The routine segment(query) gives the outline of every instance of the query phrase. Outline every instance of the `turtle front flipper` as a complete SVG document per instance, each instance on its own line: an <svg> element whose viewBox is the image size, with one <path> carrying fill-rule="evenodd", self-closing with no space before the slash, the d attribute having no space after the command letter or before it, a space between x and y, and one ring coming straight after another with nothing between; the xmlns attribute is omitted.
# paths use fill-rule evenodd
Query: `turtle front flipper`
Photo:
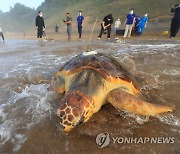
<svg viewBox="0 0 180 154"><path fill-rule="evenodd" d="M174 110L171 107L158 105L152 104L141 100L132 95L125 92L120 89L116 89L112 91L109 94L107 99L109 103L111 103L114 107L119 109L121 110L125 110L135 114L146 115L155 116L162 113L168 112L172 112Z"/></svg>

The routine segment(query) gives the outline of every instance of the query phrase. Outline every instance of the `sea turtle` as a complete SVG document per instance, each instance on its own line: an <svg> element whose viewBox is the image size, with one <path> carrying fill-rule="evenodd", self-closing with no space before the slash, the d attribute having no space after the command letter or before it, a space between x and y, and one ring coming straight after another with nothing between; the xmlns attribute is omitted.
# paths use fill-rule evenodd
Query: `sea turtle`
<svg viewBox="0 0 180 154"><path fill-rule="evenodd" d="M81 54L71 59L62 66L60 70L56 73L55 77L51 83L53 90L58 93L66 93L61 102L56 114L60 117L60 123L63 128L65 132L69 132L71 129L80 124L87 121L91 118L92 115L99 111L102 106L106 103L110 103L116 108L120 110L125 110L135 114L155 116L161 113L172 111L171 107L152 104L139 99L135 95L139 93L135 77L118 62L110 56L100 53L92 52L88 52L90 53Z"/></svg>

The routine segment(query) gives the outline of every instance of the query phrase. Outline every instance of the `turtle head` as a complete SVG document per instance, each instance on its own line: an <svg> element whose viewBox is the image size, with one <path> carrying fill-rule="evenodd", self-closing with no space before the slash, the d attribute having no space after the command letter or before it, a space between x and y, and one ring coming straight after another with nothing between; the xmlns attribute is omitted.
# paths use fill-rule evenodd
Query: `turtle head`
<svg viewBox="0 0 180 154"><path fill-rule="evenodd" d="M51 82L49 90L52 90L58 93L63 93L65 90L65 80L63 76L58 73L60 72L57 72L55 76L56 77L52 79Z"/></svg>
<svg viewBox="0 0 180 154"><path fill-rule="evenodd" d="M74 91L69 91L64 97L61 102L60 105L59 109L57 110L57 114L60 118L60 123L65 132L69 132L70 130L78 125L83 124L81 123L85 122L92 116L93 112L94 104L93 99L88 96L82 92L81 91L73 90Z"/></svg>

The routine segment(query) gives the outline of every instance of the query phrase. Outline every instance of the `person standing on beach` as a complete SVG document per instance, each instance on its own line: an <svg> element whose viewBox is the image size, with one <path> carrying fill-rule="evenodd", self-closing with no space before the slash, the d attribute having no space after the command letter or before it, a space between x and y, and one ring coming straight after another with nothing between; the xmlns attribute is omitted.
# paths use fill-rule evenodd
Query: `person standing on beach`
<svg viewBox="0 0 180 154"><path fill-rule="evenodd" d="M135 34L137 37L139 35L138 30L139 25L141 21L141 18L138 16L136 16L135 20L135 24L134 28Z"/></svg>
<svg viewBox="0 0 180 154"><path fill-rule="evenodd" d="M79 11L78 14L77 20L77 24L79 36L79 38L81 38L83 25L84 17L83 15L82 17L82 11Z"/></svg>
<svg viewBox="0 0 180 154"><path fill-rule="evenodd" d="M63 20L63 22L67 25L67 29L68 39L69 41L71 39L72 27L72 18L70 17L70 13L66 13L66 18L67 16L66 20Z"/></svg>
<svg viewBox="0 0 180 154"><path fill-rule="evenodd" d="M45 30L45 26L44 19L42 16L43 16L43 12L41 11L38 12L38 17L37 15L35 23L37 31L37 36L38 40L42 39L43 34L43 30Z"/></svg>
<svg viewBox="0 0 180 154"><path fill-rule="evenodd" d="M133 7L131 10L130 8L130 11L126 18L125 22L126 26L125 27L124 38L128 37L129 38L130 38L132 30L132 29L134 26L135 22L135 18L136 16L134 12L134 11Z"/></svg>
<svg viewBox="0 0 180 154"><path fill-rule="evenodd" d="M173 5L172 9L171 7L171 12L174 13L174 17L172 19L170 31L170 38L174 38L179 30L180 26L180 4L175 4L177 5Z"/></svg>
<svg viewBox="0 0 180 154"><path fill-rule="evenodd" d="M142 17L137 30L139 35L141 35L143 32L147 24L148 19L147 15L149 15L147 13Z"/></svg>
<svg viewBox="0 0 180 154"><path fill-rule="evenodd" d="M108 15L104 17L103 22L101 24L101 30L99 35L98 38L99 40L101 38L104 31L107 30L107 38L110 39L111 29L111 25L113 24L113 20L114 20L112 16L112 14L108 14Z"/></svg>
<svg viewBox="0 0 180 154"><path fill-rule="evenodd" d="M120 29L121 22L120 19L118 19L115 21L114 30L115 35L116 35L116 31Z"/></svg>
<svg viewBox="0 0 180 154"><path fill-rule="evenodd" d="M59 26L57 24L55 27L55 33L59 33Z"/></svg>
<svg viewBox="0 0 180 154"><path fill-rule="evenodd" d="M2 29L2 24L0 22L0 36L2 37L3 43L4 41L4 37Z"/></svg>

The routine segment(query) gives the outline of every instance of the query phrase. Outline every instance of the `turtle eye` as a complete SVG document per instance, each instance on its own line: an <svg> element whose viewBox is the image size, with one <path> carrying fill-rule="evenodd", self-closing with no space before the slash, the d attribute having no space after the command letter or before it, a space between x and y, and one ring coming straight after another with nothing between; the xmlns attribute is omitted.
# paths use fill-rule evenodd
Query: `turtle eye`
<svg viewBox="0 0 180 154"><path fill-rule="evenodd" d="M84 121L85 118L83 117L81 117L79 121L78 120L77 125L81 125Z"/></svg>

